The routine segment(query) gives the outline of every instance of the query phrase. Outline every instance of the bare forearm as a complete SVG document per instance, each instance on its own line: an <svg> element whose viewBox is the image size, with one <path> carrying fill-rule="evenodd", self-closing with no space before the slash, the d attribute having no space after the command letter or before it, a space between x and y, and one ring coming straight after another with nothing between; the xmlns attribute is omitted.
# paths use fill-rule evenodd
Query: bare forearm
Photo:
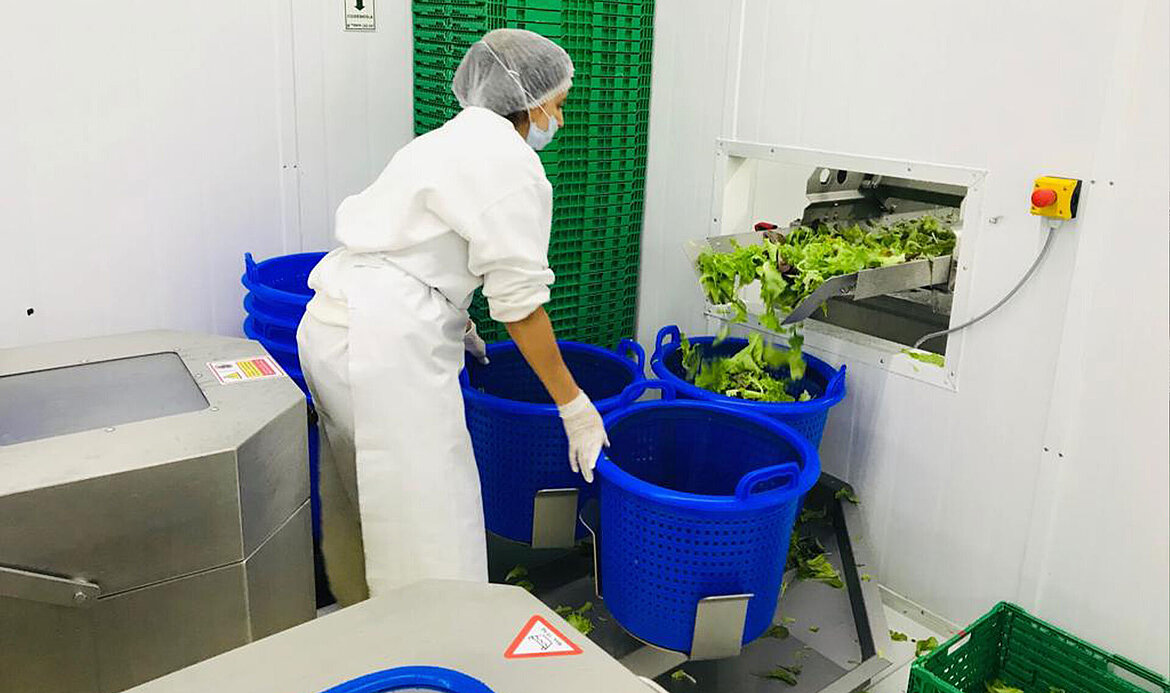
<svg viewBox="0 0 1170 693"><path fill-rule="evenodd" d="M573 377L566 366L561 355L549 317L543 308L539 308L522 321L505 324L510 336L545 387L556 404L563 405L573 400L580 391Z"/></svg>

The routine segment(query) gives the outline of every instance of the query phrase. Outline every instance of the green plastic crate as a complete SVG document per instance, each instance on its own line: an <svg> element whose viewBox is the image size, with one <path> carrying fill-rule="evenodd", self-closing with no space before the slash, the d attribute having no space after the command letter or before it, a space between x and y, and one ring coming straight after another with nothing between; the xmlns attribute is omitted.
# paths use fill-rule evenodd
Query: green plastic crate
<svg viewBox="0 0 1170 693"><path fill-rule="evenodd" d="M559 26L562 22L562 9L543 8L520 6L506 6L502 13L505 20L509 22L530 22L556 24Z"/></svg>
<svg viewBox="0 0 1170 693"><path fill-rule="evenodd" d="M1170 680L1131 661L1090 644L1033 616L1015 604L1002 602L966 629L928 655L920 658L912 665L908 693L986 693L986 684L998 680L1029 693L1051 693L1058 690L1067 693L1170 693Z"/></svg>
<svg viewBox="0 0 1170 693"><path fill-rule="evenodd" d="M554 190L554 215L548 256L557 278L547 310L560 337L610 346L634 332L645 176L654 7L653 0L457 0L414 0L415 128L419 134L435 128L457 113L458 107L450 93L450 81L468 46L484 31L505 26L530 29L559 42L572 55L576 68L575 84L565 108L569 124L540 156ZM504 328L489 319L485 299L477 293L471 310L488 342L507 338Z"/></svg>

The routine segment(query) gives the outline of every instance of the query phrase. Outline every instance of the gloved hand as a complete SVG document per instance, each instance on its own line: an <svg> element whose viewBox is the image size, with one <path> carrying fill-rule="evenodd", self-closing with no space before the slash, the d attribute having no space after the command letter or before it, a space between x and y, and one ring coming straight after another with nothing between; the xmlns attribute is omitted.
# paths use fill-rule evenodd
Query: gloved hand
<svg viewBox="0 0 1170 693"><path fill-rule="evenodd" d="M593 483L593 471L603 446L608 447L609 443L601 416L586 394L582 390L575 399L558 408L568 440L570 464L573 471L580 473L587 483Z"/></svg>
<svg viewBox="0 0 1170 693"><path fill-rule="evenodd" d="M487 365L489 360L486 354L486 343L478 334L476 326L474 322L469 320L466 332L463 338L465 349L470 354L482 364Z"/></svg>

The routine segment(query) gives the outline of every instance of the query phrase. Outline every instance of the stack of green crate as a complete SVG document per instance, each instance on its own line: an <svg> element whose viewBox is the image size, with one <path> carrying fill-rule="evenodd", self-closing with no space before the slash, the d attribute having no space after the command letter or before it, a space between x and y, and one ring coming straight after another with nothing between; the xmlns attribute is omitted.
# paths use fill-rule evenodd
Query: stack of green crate
<svg viewBox="0 0 1170 693"><path fill-rule="evenodd" d="M490 29L505 27L528 29L556 41L566 49L575 63L574 86L565 107L566 126L540 155L554 190L554 215L549 260L558 277L547 308L560 338L611 346L622 338L634 336L648 126L653 20L653 0L414 0L415 100L415 129L420 134L440 126L460 109L450 89L452 74L469 46ZM503 328L488 319L485 302L478 294L471 311L486 339L493 341L506 338Z"/></svg>

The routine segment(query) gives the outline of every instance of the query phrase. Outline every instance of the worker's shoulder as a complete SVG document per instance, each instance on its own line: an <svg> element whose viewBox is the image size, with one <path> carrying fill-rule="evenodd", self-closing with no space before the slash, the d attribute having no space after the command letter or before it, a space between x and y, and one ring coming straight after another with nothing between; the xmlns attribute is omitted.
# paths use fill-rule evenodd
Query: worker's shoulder
<svg viewBox="0 0 1170 693"><path fill-rule="evenodd" d="M440 167L448 171L455 170L468 175L515 182L526 178L538 183L546 180L543 166L535 151L519 136L508 121L495 114L474 112L468 109L440 128L417 138L401 152L420 164Z"/></svg>

